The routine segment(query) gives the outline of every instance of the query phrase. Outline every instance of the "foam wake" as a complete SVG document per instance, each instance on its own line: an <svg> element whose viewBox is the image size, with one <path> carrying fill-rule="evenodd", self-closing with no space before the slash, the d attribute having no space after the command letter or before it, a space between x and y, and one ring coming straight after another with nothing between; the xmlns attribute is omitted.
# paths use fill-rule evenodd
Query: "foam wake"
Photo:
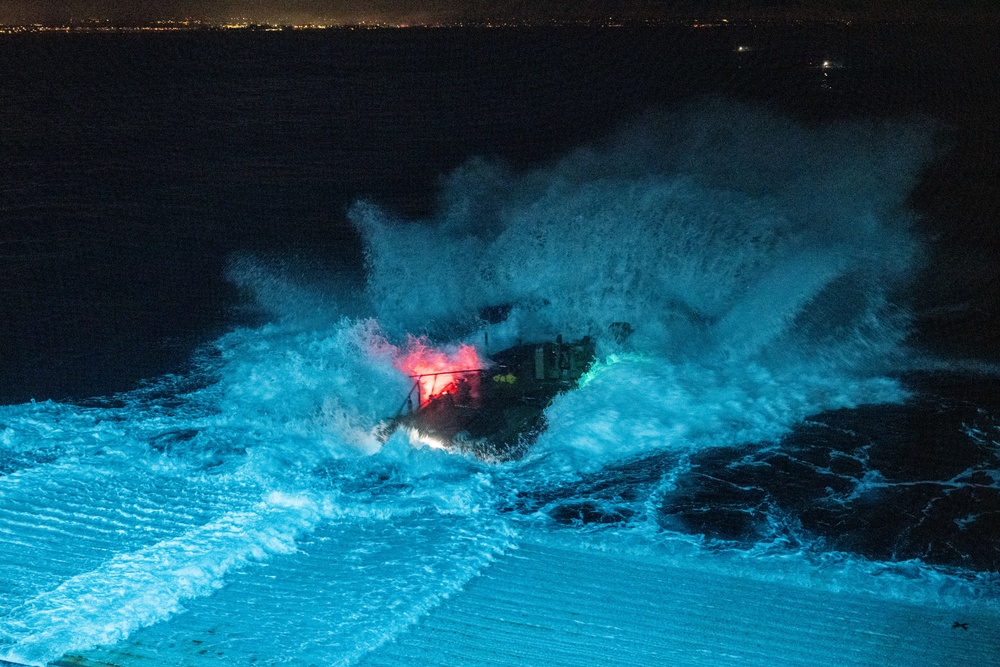
<svg viewBox="0 0 1000 667"><path fill-rule="evenodd" d="M312 529L321 518L321 509L313 498L272 493L248 511L230 512L207 524L136 551L117 555L94 570L73 576L52 590L44 592L25 602L3 620L3 634L14 642L4 655L5 659L21 663L43 665L68 652L118 642L137 629L167 618L180 611L185 600L206 595L222 586L225 575L254 561L262 561L275 554L286 554L295 551L295 538L302 532Z"/></svg>

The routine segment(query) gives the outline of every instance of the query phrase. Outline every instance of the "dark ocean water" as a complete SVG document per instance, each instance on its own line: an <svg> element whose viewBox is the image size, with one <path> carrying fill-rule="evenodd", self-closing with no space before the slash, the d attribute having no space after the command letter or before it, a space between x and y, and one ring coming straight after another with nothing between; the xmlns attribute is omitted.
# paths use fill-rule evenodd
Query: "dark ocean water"
<svg viewBox="0 0 1000 667"><path fill-rule="evenodd" d="M118 639L172 614L178 600L210 594L228 572L299 542L334 545L351 533L329 500L357 499L356 513L401 511L398 537L370 533L373 549L412 547L429 568L457 586L500 549L508 522L587 533L678 535L711 550L797 554L811 563L837 553L916 580L932 569L980 586L976 594L995 599L1000 556L1000 348L1000 134L994 37L976 28L858 26L691 30L406 30L150 35L18 35L0 41L0 400L0 471L16 526L57 522L70 536L112 519L123 497L134 501L148 532L87 543L66 563L58 540L33 564L10 538L12 594L1 598L0 647L36 661ZM611 350L584 388L560 398L546 414L549 428L525 463L489 469L490 490L462 486L477 478L455 462L432 474L400 453L352 459L366 429L399 399L375 352L378 336L339 317L377 317L386 336L398 342L408 331L451 342L471 334L469 312L505 304L516 313L496 338L586 333L623 318L636 324L635 342ZM144 610L120 637L57 630L58 591L108 585L105 561L147 575L192 535L230 558L180 596L137 588L121 594ZM419 503L458 486L491 510L420 520ZM437 536L466 522L493 541L479 552ZM239 520L249 542L230 545L226 522ZM272 522L279 546L252 542ZM339 551L323 570L336 582ZM406 590L436 590L430 578Z"/></svg>
<svg viewBox="0 0 1000 667"><path fill-rule="evenodd" d="M969 30L824 28L791 30L575 31L343 31L309 34L25 35L0 42L3 102L0 111L0 240L3 250L0 397L6 402L108 394L182 365L192 349L240 319L240 297L225 278L225 266L243 252L305 266L360 272L359 238L345 217L349 203L363 196L405 214L428 214L441 177L473 156L498 157L520 167L540 164L651 111L675 109L705 94L755 101L813 124L850 117L889 119L925 114L937 123L940 151L911 195L932 251L918 291L921 342L964 357L995 359L997 212L997 132L993 114L996 90L989 36ZM826 58L846 65L842 70L816 68ZM745 43L755 50L734 54Z"/></svg>

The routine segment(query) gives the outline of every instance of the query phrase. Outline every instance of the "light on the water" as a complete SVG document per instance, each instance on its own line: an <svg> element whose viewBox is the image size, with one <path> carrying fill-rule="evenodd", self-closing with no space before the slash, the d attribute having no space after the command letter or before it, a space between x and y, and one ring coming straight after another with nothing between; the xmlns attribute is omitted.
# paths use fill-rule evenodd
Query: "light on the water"
<svg viewBox="0 0 1000 667"><path fill-rule="evenodd" d="M415 447L424 446L434 449L443 450L447 449L445 443L438 438L422 433L415 429L408 429L408 436L410 444Z"/></svg>

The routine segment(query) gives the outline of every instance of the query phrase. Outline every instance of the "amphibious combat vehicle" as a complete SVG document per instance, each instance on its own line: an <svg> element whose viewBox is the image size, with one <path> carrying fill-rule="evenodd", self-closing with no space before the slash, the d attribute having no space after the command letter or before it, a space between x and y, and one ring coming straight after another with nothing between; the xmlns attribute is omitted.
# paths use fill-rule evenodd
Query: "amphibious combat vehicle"
<svg viewBox="0 0 1000 667"><path fill-rule="evenodd" d="M566 344L559 336L553 342L517 345L492 355L483 367L467 368L458 367L410 374L413 385L397 414L386 422L383 431L385 438L398 429L405 429L413 444L471 453L483 460L497 462L521 458L545 427L544 411L554 397L561 392L572 389L594 360L595 348L590 337Z"/></svg>

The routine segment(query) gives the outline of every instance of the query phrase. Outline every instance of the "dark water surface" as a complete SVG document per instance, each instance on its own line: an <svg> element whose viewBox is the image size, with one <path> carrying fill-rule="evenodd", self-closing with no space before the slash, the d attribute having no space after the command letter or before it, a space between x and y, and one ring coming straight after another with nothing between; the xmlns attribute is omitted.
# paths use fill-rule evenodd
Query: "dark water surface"
<svg viewBox="0 0 1000 667"><path fill-rule="evenodd" d="M924 113L938 125L941 149L912 196L931 244L931 256L917 292L920 342L966 357L996 359L997 197L998 149L991 36L975 29L828 27L754 30L428 30L259 34L96 35L21 35L0 41L0 303L0 401L84 397L128 389L141 380L182 366L194 347L248 316L241 295L226 279L226 265L243 254L278 258L300 273L361 272L360 241L344 215L351 201L364 197L411 216L430 211L439 178L472 156L498 157L522 167L546 161L652 110L674 109L704 94L757 101L815 124L845 117L896 118ZM835 60L843 69L816 68L825 59Z"/></svg>

